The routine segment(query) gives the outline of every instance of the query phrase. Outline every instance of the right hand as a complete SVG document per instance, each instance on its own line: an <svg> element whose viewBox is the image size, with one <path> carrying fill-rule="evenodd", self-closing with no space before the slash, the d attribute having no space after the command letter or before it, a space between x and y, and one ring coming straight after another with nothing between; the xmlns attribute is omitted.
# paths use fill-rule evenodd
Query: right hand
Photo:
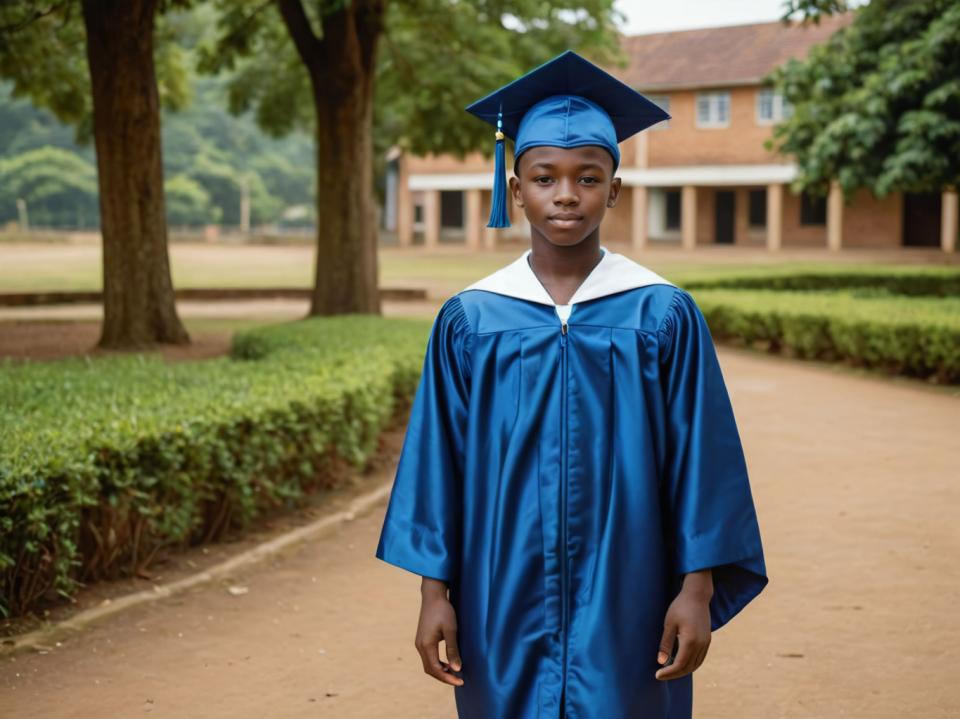
<svg viewBox="0 0 960 719"><path fill-rule="evenodd" d="M430 578L423 578L421 611L415 641L415 645L421 657L425 673L444 683L461 687L465 681L451 672L462 670L462 666L457 643L457 623L455 610L447 597L446 583ZM439 643L441 639L445 642L446 663L439 658Z"/></svg>

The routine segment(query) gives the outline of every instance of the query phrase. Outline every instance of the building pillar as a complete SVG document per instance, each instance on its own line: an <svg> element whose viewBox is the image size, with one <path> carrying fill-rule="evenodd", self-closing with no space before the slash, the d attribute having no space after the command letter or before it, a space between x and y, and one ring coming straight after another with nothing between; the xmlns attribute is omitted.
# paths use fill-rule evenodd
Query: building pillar
<svg viewBox="0 0 960 719"><path fill-rule="evenodd" d="M831 180L829 192L827 199L827 245L829 250L834 251L840 251L842 246L843 202L843 194L840 185L836 180Z"/></svg>
<svg viewBox="0 0 960 719"><path fill-rule="evenodd" d="M766 241L766 246L769 251L777 251L781 249L782 245L783 211L783 185L779 183L772 183L766 186L766 226L767 230Z"/></svg>
<svg viewBox="0 0 960 719"><path fill-rule="evenodd" d="M496 228L487 227L485 224L482 229L482 240L484 249L492 251L497 249L497 233L501 231Z"/></svg>
<svg viewBox="0 0 960 719"><path fill-rule="evenodd" d="M413 196L409 186L409 174L405 155L401 155L398 161L397 196L397 230L398 246L403 247L409 247L413 245L414 205Z"/></svg>
<svg viewBox="0 0 960 719"><path fill-rule="evenodd" d="M942 194L941 211L941 248L944 252L951 253L956 252L958 239L958 204L958 193L956 188L951 186L944 189Z"/></svg>
<svg viewBox="0 0 960 719"><path fill-rule="evenodd" d="M466 247L472 250L476 250L480 249L482 230L481 205L481 193L480 189L469 189L465 191L465 241Z"/></svg>
<svg viewBox="0 0 960 719"><path fill-rule="evenodd" d="M682 186L681 201L681 244L684 250L692 250L696 247L697 237L697 187L690 185Z"/></svg>
<svg viewBox="0 0 960 719"><path fill-rule="evenodd" d="M439 245L440 233L440 190L425 190L424 195L423 216L425 232L424 239L424 245L428 248L435 248Z"/></svg>
<svg viewBox="0 0 960 719"><path fill-rule="evenodd" d="M636 135L635 155L634 159L636 167L647 168L649 164L649 133L643 132Z"/></svg>
<svg viewBox="0 0 960 719"><path fill-rule="evenodd" d="M648 216L649 212L648 207L648 188L645 186L634 186L632 189L632 215L631 242L633 250L641 250L647 247L648 243Z"/></svg>

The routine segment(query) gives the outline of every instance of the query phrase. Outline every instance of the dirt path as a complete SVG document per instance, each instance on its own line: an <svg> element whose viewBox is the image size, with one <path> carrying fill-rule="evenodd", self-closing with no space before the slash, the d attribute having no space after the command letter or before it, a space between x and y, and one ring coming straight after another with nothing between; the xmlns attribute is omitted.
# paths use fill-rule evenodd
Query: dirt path
<svg viewBox="0 0 960 719"><path fill-rule="evenodd" d="M772 583L744 613L715 635L707 660L695 676L695 715L700 719L836 718L955 717L960 706L960 626L955 617L960 598L960 534L957 530L960 398L912 383L857 376L846 370L765 357L723 348L721 358L745 442ZM0 662L0 715L51 719L112 717L284 718L328 716L340 719L440 719L454 716L452 690L423 675L413 644L419 597L419 578L373 558L382 516L380 508L337 532L233 581L250 590L236 597L219 584L134 610L70 640L47 654L23 655Z"/></svg>

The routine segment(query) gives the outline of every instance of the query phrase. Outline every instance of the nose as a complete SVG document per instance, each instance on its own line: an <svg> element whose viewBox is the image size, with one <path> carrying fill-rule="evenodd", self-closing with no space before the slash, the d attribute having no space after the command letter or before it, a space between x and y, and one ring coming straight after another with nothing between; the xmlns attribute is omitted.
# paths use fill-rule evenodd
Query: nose
<svg viewBox="0 0 960 719"><path fill-rule="evenodd" d="M579 204L579 197L574 190L576 184L565 178L560 180L557 184L554 199L554 204L565 206L570 206Z"/></svg>

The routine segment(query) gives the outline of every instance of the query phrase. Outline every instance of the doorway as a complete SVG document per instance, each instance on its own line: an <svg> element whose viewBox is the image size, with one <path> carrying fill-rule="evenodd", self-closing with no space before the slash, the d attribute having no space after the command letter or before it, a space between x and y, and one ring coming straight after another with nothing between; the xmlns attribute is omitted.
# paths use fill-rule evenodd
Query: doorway
<svg viewBox="0 0 960 719"><path fill-rule="evenodd" d="M718 244L732 244L734 240L735 202L735 191L717 191L715 194L715 242Z"/></svg>
<svg viewBox="0 0 960 719"><path fill-rule="evenodd" d="M940 193L905 193L903 197L903 246L932 247L939 247L941 242L941 205L942 197Z"/></svg>

